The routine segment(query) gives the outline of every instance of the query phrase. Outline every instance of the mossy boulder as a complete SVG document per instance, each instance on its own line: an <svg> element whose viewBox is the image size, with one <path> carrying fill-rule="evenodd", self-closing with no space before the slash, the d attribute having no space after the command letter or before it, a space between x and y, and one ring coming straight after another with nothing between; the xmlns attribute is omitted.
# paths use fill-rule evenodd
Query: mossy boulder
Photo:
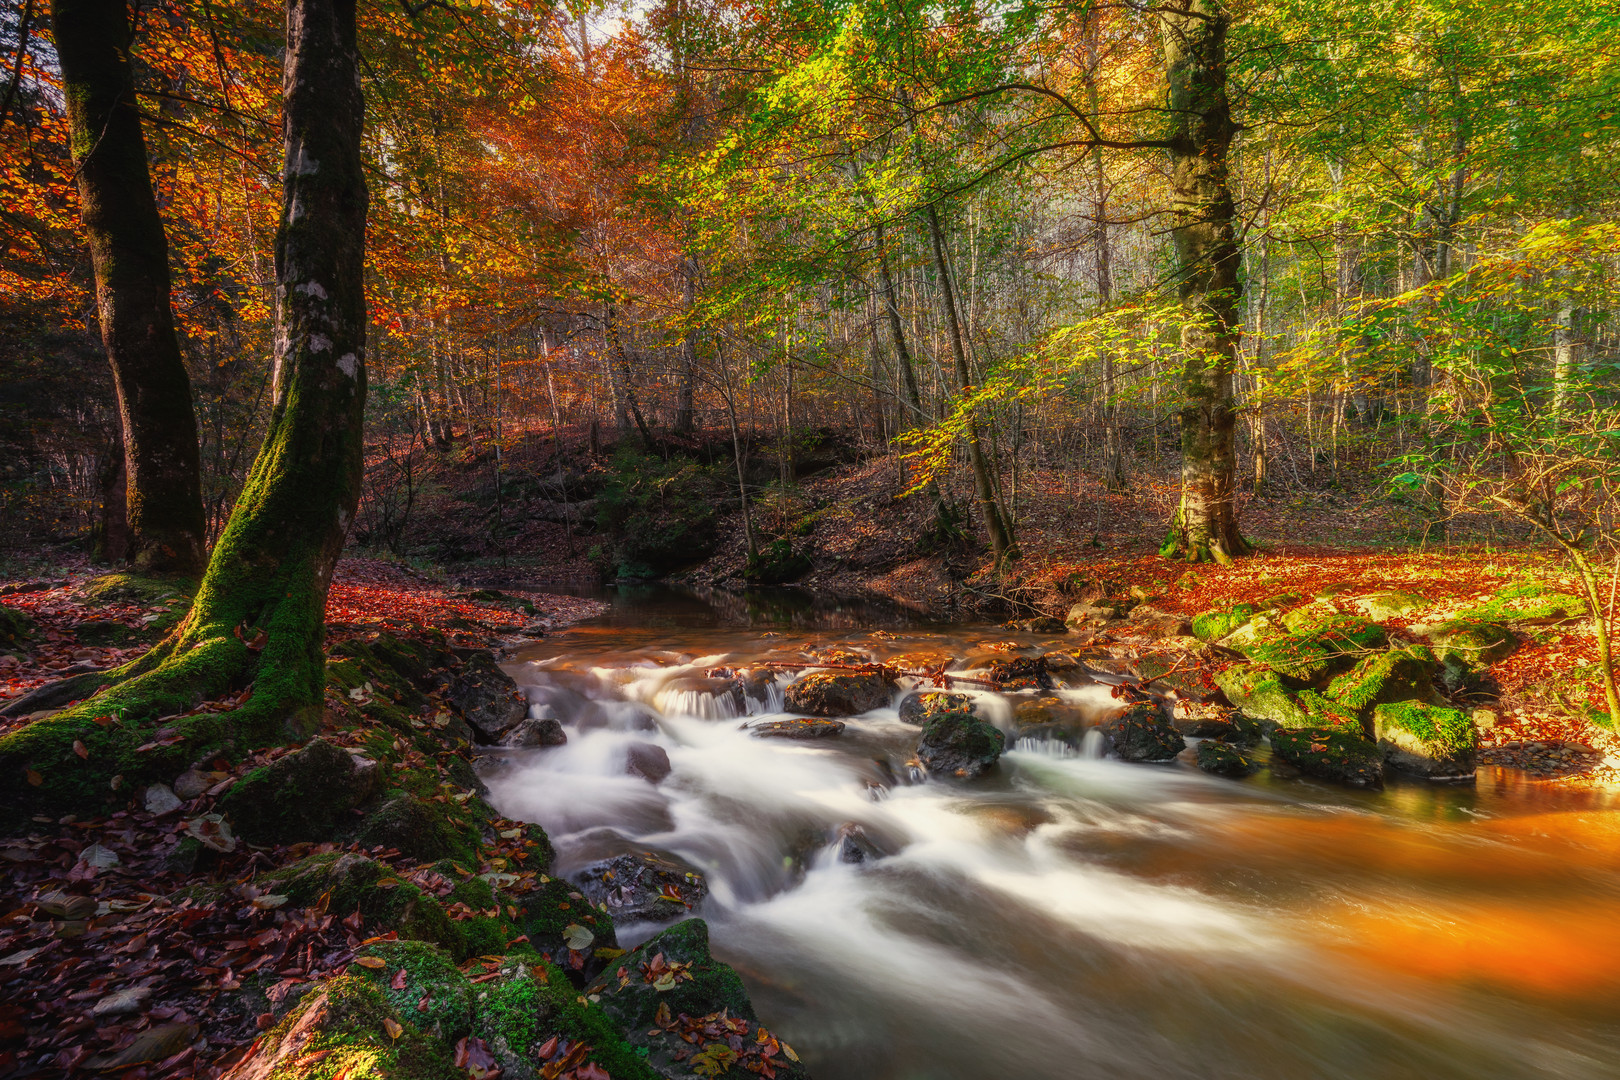
<svg viewBox="0 0 1620 1080"><path fill-rule="evenodd" d="M1309 722L1306 712L1299 704L1295 696L1270 669L1261 666L1240 664L1229 667L1215 676L1215 682L1231 703L1247 718L1256 724L1263 735L1276 726L1300 726Z"/></svg>
<svg viewBox="0 0 1620 1080"><path fill-rule="evenodd" d="M564 964L570 963L570 940L577 944L581 938L570 928L581 927L591 934L590 950L618 948L615 920L611 912L592 900L572 882L559 878L546 877L538 881L533 888L516 896L512 901L518 909L521 927L533 949L553 961ZM687 914L686 908L681 904L664 916L672 918Z"/></svg>
<svg viewBox="0 0 1620 1080"><path fill-rule="evenodd" d="M1005 747L1005 736L999 729L968 712L953 712L936 715L924 725L917 751L918 758L933 775L971 779L979 777L995 766Z"/></svg>
<svg viewBox="0 0 1620 1080"><path fill-rule="evenodd" d="M899 705L899 719L903 722L918 726L924 725L933 717L947 713L956 712L976 713L976 705L972 698L964 694L934 691L925 691L906 696Z"/></svg>
<svg viewBox="0 0 1620 1080"><path fill-rule="evenodd" d="M753 737L798 740L811 740L832 737L843 733L847 725L841 721L823 718L788 718L790 719L759 722L748 725L748 730Z"/></svg>
<svg viewBox="0 0 1620 1080"><path fill-rule="evenodd" d="M1273 730L1269 737L1274 755L1307 775L1358 788L1381 789L1383 785L1383 755L1378 746L1358 730L1343 726L1308 726L1297 728L1280 728Z"/></svg>
<svg viewBox="0 0 1620 1080"><path fill-rule="evenodd" d="M869 672L813 671L790 684L785 695L785 707L787 711L803 713L814 716L839 717L851 716L888 705L894 688L892 680L878 669Z"/></svg>
<svg viewBox="0 0 1620 1080"><path fill-rule="evenodd" d="M1283 636L1237 648L1254 663L1270 667L1286 684L1297 687L1324 687L1331 678L1352 668L1368 653L1386 648L1388 642L1387 633L1375 623L1355 616L1336 615L1307 623L1305 628Z"/></svg>
<svg viewBox="0 0 1620 1080"><path fill-rule="evenodd" d="M410 1016L420 1030L452 1043L470 1033L473 1023L473 987L442 948L430 942L399 940L376 942L361 949L357 955L382 960L381 967L363 961L350 967L350 971L373 984L397 1014Z"/></svg>
<svg viewBox="0 0 1620 1080"><path fill-rule="evenodd" d="M744 985L734 970L715 959L710 952L707 925L700 919L689 919L665 930L620 959L618 964L587 988L587 995L599 995L602 1009L624 1030L632 1043L647 1053L647 1062L658 1075L676 1080L705 1075L753 1075L759 1071L748 1067L752 1061L766 1061L780 1080L804 1080L808 1075L793 1053L760 1025ZM723 1024L726 1035L716 1034ZM682 1035L694 1036L692 1043Z"/></svg>
<svg viewBox="0 0 1620 1080"><path fill-rule="evenodd" d="M466 955L466 936L461 923L452 920L439 899L412 883L400 880L385 863L354 853L312 855L260 876L259 885L267 891L288 896L291 904L301 907L316 905L325 895L329 911L350 913L358 910L368 922L386 926L403 938L436 943L458 958Z"/></svg>
<svg viewBox="0 0 1620 1080"><path fill-rule="evenodd" d="M1290 632L1275 612L1262 608L1217 642L1224 647L1243 652L1248 648L1285 636Z"/></svg>
<svg viewBox="0 0 1620 1080"><path fill-rule="evenodd" d="M1485 602L1461 612L1459 616L1482 621L1528 625L1548 625L1580 619L1587 616L1587 602L1579 595L1560 591L1542 582L1528 582L1511 586L1500 591Z"/></svg>
<svg viewBox="0 0 1620 1080"><path fill-rule="evenodd" d="M1130 706L1122 713L1102 725L1102 731L1109 748L1123 760L1130 762L1169 762L1187 747L1185 739L1165 717L1162 710L1154 703L1140 702Z"/></svg>
<svg viewBox="0 0 1620 1080"><path fill-rule="evenodd" d="M216 809L230 820L237 833L253 843L276 844L329 840L354 820L351 810L371 799L380 787L381 771L377 763L317 737L304 747L244 776L225 792Z"/></svg>
<svg viewBox="0 0 1620 1080"><path fill-rule="evenodd" d="M1259 766L1251 750L1225 741L1209 739L1199 743L1196 752L1196 762L1200 769L1215 775L1231 778L1241 778L1249 776L1258 770Z"/></svg>
<svg viewBox="0 0 1620 1080"><path fill-rule="evenodd" d="M1469 617L1460 617L1412 629L1430 642L1437 658L1443 663L1454 660L1467 665L1488 664L1505 658L1517 649L1519 641L1509 628L1500 623Z"/></svg>
<svg viewBox="0 0 1620 1080"><path fill-rule="evenodd" d="M1420 645L1389 651L1365 658L1351 671L1337 677L1328 684L1326 694L1365 720L1376 706L1394 702L1426 699L1434 694L1435 659L1431 650Z"/></svg>
<svg viewBox="0 0 1620 1080"><path fill-rule="evenodd" d="M398 1011L372 981L347 975L329 979L309 990L284 1019L255 1043L249 1054L224 1075L232 1080L328 1080L335 1077L356 1080L465 1080L465 1071L456 1069L448 1046L417 1029L412 1010Z"/></svg>
<svg viewBox="0 0 1620 1080"><path fill-rule="evenodd" d="M1350 599L1348 603L1368 619L1380 622L1390 619L1401 618L1430 606L1430 601L1419 594L1401 590L1383 590Z"/></svg>
<svg viewBox="0 0 1620 1080"><path fill-rule="evenodd" d="M475 986L474 1037L481 1040L509 1080L535 1080L541 1076L578 1075L573 1069L591 1062L614 1080L659 1080L660 1075L646 1062L646 1051L629 1042L616 1020L599 1005L580 995L561 969L535 955L514 954L503 958L493 980ZM567 1073L559 1073L555 1065L571 1052L581 1055ZM541 1052L550 1050L550 1057L541 1058Z"/></svg>
<svg viewBox="0 0 1620 1080"><path fill-rule="evenodd" d="M448 803L433 803L409 793L400 793L389 799L366 818L355 837L362 846L391 848L408 857L425 861L449 858L471 860L478 841L477 829L465 821L454 820Z"/></svg>
<svg viewBox="0 0 1620 1080"><path fill-rule="evenodd" d="M81 587L80 594L85 600L103 604L131 604L151 607L177 601L188 602L195 593L197 582L190 578L160 575L146 575L134 573L115 573L96 577Z"/></svg>
<svg viewBox="0 0 1620 1080"><path fill-rule="evenodd" d="M22 610L0 603L0 649L13 650L21 650L34 638L36 631L35 622L32 617Z"/></svg>
<svg viewBox="0 0 1620 1080"><path fill-rule="evenodd" d="M1378 705L1372 714L1377 742L1389 767L1411 774L1433 779L1459 780L1474 778L1479 744L1479 732L1470 716L1458 710L1409 702Z"/></svg>

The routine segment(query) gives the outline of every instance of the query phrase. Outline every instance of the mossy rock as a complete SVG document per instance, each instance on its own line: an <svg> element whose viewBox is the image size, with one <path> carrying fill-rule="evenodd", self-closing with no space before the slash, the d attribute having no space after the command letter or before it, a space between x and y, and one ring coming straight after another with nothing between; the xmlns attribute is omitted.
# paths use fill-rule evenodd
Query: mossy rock
<svg viewBox="0 0 1620 1080"><path fill-rule="evenodd" d="M1386 764L1400 771L1432 779L1465 780L1474 778L1479 744L1479 732L1470 716L1458 710L1424 705L1415 701L1378 705L1373 714L1375 733Z"/></svg>
<svg viewBox="0 0 1620 1080"><path fill-rule="evenodd" d="M1507 627L1499 623L1460 616L1438 624L1413 629L1430 642L1438 659L1443 663L1452 660L1471 665L1493 663L1512 654L1519 647L1519 640Z"/></svg>
<svg viewBox="0 0 1620 1080"><path fill-rule="evenodd" d="M197 583L193 578L129 573L116 573L100 576L86 583L80 590L80 595L88 601L106 604L133 604L150 607L177 600L188 601L195 594Z"/></svg>
<svg viewBox="0 0 1620 1080"><path fill-rule="evenodd" d="M921 727L934 717L953 712L976 713L976 704L972 698L964 694L935 691L925 691L906 696L899 705L898 713L900 721Z"/></svg>
<svg viewBox="0 0 1620 1080"><path fill-rule="evenodd" d="M0 603L0 649L21 649L34 639L36 632L35 620L22 610Z"/></svg>
<svg viewBox="0 0 1620 1080"><path fill-rule="evenodd" d="M380 788L381 770L376 762L359 757L323 738L315 738L299 750L244 776L227 790L216 807L245 839L262 845L329 840L354 820L351 811L372 797Z"/></svg>
<svg viewBox="0 0 1620 1080"><path fill-rule="evenodd" d="M1309 623L1309 628L1267 641L1238 648L1253 662L1270 667L1284 682L1296 687L1325 686L1332 677L1353 668L1367 653L1385 648L1388 643L1387 633L1375 623L1358 617L1337 615Z"/></svg>
<svg viewBox="0 0 1620 1080"><path fill-rule="evenodd" d="M617 948L616 927L612 915L591 902L572 884L562 879L549 877L538 881L535 887L515 898L521 928L535 950L551 960L566 959L569 949L566 938L570 927L577 925L589 931L593 938L591 949Z"/></svg>
<svg viewBox="0 0 1620 1080"><path fill-rule="evenodd" d="M507 898L499 898L503 916L452 920L443 901L409 882L401 880L384 864L360 854L334 853L309 857L261 876L260 883L272 892L284 894L297 906L315 905L326 895L329 910L336 912L359 911L365 920L395 931L401 938L435 943L455 958L506 952L510 942L521 936L520 930L503 915Z"/></svg>
<svg viewBox="0 0 1620 1080"><path fill-rule="evenodd" d="M585 1059L596 1064L615 1080L660 1080L660 1074L648 1064L648 1051L627 1038L620 1019L578 992L559 968L534 954L509 954L502 962L495 980L475 986L473 1031L490 1048L507 1075L517 1080L529 1080L540 1075L538 1052L553 1035L569 1042L581 1041L591 1047Z"/></svg>
<svg viewBox="0 0 1620 1080"><path fill-rule="evenodd" d="M1196 752L1196 762L1200 769L1211 774L1231 778L1244 778L1258 771L1259 766L1252 752L1245 748L1225 741L1207 739L1198 745Z"/></svg>
<svg viewBox="0 0 1620 1080"><path fill-rule="evenodd" d="M1286 636L1289 632L1275 612L1263 609L1257 612L1218 642L1222 646L1239 652Z"/></svg>
<svg viewBox="0 0 1620 1080"><path fill-rule="evenodd" d="M1300 633L1329 623L1340 617L1338 609L1326 600L1319 600L1288 611L1281 616L1281 622L1289 633Z"/></svg>
<svg viewBox="0 0 1620 1080"><path fill-rule="evenodd" d="M1276 728L1269 737L1274 755L1307 775L1357 788L1379 789L1383 787L1383 755L1378 746L1359 731L1340 726L1311 726L1291 729Z"/></svg>
<svg viewBox="0 0 1620 1080"><path fill-rule="evenodd" d="M1350 599L1349 603L1369 619L1380 622L1409 615L1430 606L1431 601L1419 594L1401 590L1384 590Z"/></svg>
<svg viewBox="0 0 1620 1080"><path fill-rule="evenodd" d="M471 1032L473 1024L473 987L442 948L430 942L407 940L375 942L358 951L360 957L374 957L383 961L381 968L358 962L349 971L374 984L397 1014L410 1016L419 1029L453 1043Z"/></svg>
<svg viewBox="0 0 1620 1080"><path fill-rule="evenodd" d="M602 1007L638 1048L648 1053L647 1061L656 1074L676 1080L702 1075L690 1053L694 1047L660 1024L662 1006L672 1021L684 1015L689 1018L728 1018L744 1028L739 1034L745 1051L771 1038L768 1032L761 1038L761 1028L744 985L734 970L715 959L710 952L707 925L700 919L689 919L666 929L620 959L618 965L586 989L588 994L599 995ZM776 1075L783 1080L806 1080L807 1072L787 1053L771 1059ZM733 1071L739 1076L753 1073L740 1064ZM672 965L679 965L672 975L664 971ZM677 1052L688 1060L678 1062Z"/></svg>
<svg viewBox="0 0 1620 1080"><path fill-rule="evenodd" d="M455 1068L449 1047L417 1029L411 1010L397 1010L374 982L346 974L314 985L278 1025L256 1042L248 1055L226 1075L241 1080L330 1080L339 1076L349 1080L465 1080L465 1072Z"/></svg>
<svg viewBox="0 0 1620 1080"><path fill-rule="evenodd" d="M1173 760L1186 746L1185 738L1167 721L1162 711L1155 703L1143 702L1131 705L1122 713L1103 724L1101 730L1111 750L1123 760L1131 762L1167 762Z"/></svg>
<svg viewBox="0 0 1620 1080"><path fill-rule="evenodd" d="M1241 664L1230 667L1214 676L1216 684L1245 719L1256 723L1261 734L1267 734L1276 726L1295 727L1307 724L1310 720L1294 695L1269 668ZM1241 726L1242 720L1234 720Z"/></svg>
<svg viewBox="0 0 1620 1080"><path fill-rule="evenodd" d="M449 858L473 861L480 838L476 827L453 820L449 803L433 803L408 793L399 793L368 815L356 834L356 840L364 847L392 848L410 858L428 861Z"/></svg>
<svg viewBox="0 0 1620 1080"><path fill-rule="evenodd" d="M1436 664L1432 651L1422 645L1392 650L1365 658L1351 671L1335 678L1327 687L1326 694L1364 719L1370 717L1372 709L1379 705L1400 701L1421 700L1433 696Z"/></svg>
<svg viewBox="0 0 1620 1080"><path fill-rule="evenodd" d="M1193 636L1204 642L1216 642L1226 637L1248 622L1260 609L1252 603L1238 603L1226 608L1209 611L1194 617L1192 621Z"/></svg>
<svg viewBox="0 0 1620 1080"><path fill-rule="evenodd" d="M115 619L89 619L74 624L71 628L74 638L79 644L89 646L109 646L122 645L130 642L142 635Z"/></svg>
<svg viewBox="0 0 1620 1080"><path fill-rule="evenodd" d="M1546 625L1577 620L1587 617L1587 603L1580 595L1560 591L1540 582L1528 582L1508 587L1498 592L1487 601L1461 612L1459 617L1480 621L1532 625Z"/></svg>
<svg viewBox="0 0 1620 1080"><path fill-rule="evenodd" d="M1005 748L1005 735L997 728L979 719L971 713L951 712L936 715L924 725L917 749L917 756L932 774L967 779L977 778L995 766Z"/></svg>
<svg viewBox="0 0 1620 1080"><path fill-rule="evenodd" d="M866 712L888 705L894 688L893 682L880 671L868 672L811 671L788 686L785 696L785 706L788 711L826 717L844 717Z"/></svg>

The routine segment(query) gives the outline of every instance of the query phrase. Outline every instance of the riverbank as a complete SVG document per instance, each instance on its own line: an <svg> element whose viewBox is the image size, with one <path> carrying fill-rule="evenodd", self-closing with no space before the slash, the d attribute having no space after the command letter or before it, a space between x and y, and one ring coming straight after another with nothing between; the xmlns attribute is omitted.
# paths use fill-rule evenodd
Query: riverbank
<svg viewBox="0 0 1620 1080"><path fill-rule="evenodd" d="M0 927L0 1073L58 1077L115 1071L126 1078L383 1076L629 1080L696 1075L699 1051L745 1063L759 1076L803 1076L790 1051L759 1024L734 973L711 957L701 920L681 922L632 950L619 949L610 912L549 873L553 850L542 828L497 815L471 763L473 750L527 715L527 705L490 650L533 639L601 608L571 597L450 590L386 564L346 563L328 607L326 708L320 731L275 745L234 747L192 761L181 738L160 721L106 790L79 796L77 774L96 764L82 741L62 760L29 760L5 797L5 917ZM7 582L6 692L13 707L36 685L80 666L111 665L138 654L184 607L183 588L129 578L96 581ZM234 699L195 706L228 717ZM8 735L36 717L8 717Z"/></svg>

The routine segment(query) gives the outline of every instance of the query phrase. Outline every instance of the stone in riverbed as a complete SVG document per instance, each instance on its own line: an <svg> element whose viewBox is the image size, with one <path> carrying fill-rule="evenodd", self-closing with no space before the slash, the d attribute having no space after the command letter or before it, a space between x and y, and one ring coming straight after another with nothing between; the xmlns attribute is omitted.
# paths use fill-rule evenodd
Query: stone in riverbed
<svg viewBox="0 0 1620 1080"><path fill-rule="evenodd" d="M1274 729L1269 737L1275 755L1307 775L1355 787L1378 789L1383 788L1383 755L1378 746L1358 731L1346 726L1317 726L1286 729Z"/></svg>
<svg viewBox="0 0 1620 1080"><path fill-rule="evenodd" d="M627 854L593 863L568 878L587 899L594 903L605 904L616 922L644 920L663 921L684 916L706 897L708 890L704 875L663 857L646 852L638 854Z"/></svg>
<svg viewBox="0 0 1620 1080"><path fill-rule="evenodd" d="M497 743L506 732L521 722L528 715L528 704L512 679L498 667L491 650L457 650L461 664L445 693L446 700L464 715L466 719L485 741Z"/></svg>
<svg viewBox="0 0 1620 1080"><path fill-rule="evenodd" d="M1479 732L1471 718L1459 710L1427 706L1413 701L1378 705L1372 714L1378 745L1388 766L1403 772L1431 779L1452 780L1470 780L1474 779L1479 743Z"/></svg>
<svg viewBox="0 0 1620 1080"><path fill-rule="evenodd" d="M654 743L636 742L629 745L626 771L631 775L638 776L655 785L662 782L673 770L667 751Z"/></svg>
<svg viewBox="0 0 1620 1080"><path fill-rule="evenodd" d="M1200 769L1215 775L1232 778L1243 778L1257 771L1259 767L1250 750L1222 741L1210 739L1199 743L1196 752L1196 761Z"/></svg>
<svg viewBox="0 0 1620 1080"><path fill-rule="evenodd" d="M790 719L764 722L751 725L748 729L753 736L759 738L778 738L798 740L817 739L841 734L846 726L843 722L829 719L792 718Z"/></svg>
<svg viewBox="0 0 1620 1080"><path fill-rule="evenodd" d="M559 720L552 718L526 718L506 733L501 745L523 748L558 746L567 744L568 738Z"/></svg>
<svg viewBox="0 0 1620 1080"><path fill-rule="evenodd" d="M962 694L934 691L925 691L908 696L901 701L898 712L902 722L919 726L925 725L932 717L951 712L976 713L976 707L972 697Z"/></svg>
<svg viewBox="0 0 1620 1080"><path fill-rule="evenodd" d="M1140 702L1129 707L1123 713L1104 724L1102 730L1111 749L1123 760L1131 762L1167 762L1173 760L1186 746L1185 738L1165 719L1158 705L1148 702Z"/></svg>
<svg viewBox="0 0 1620 1080"><path fill-rule="evenodd" d="M1005 736L1000 730L967 712L951 712L935 716L924 726L917 752L919 759L931 774L971 779L978 777L993 768L1005 748Z"/></svg>
<svg viewBox="0 0 1620 1080"><path fill-rule="evenodd" d="M785 698L786 710L824 717L851 716L885 706L889 703L894 683L880 671L874 670L869 672L814 671L798 679L788 687Z"/></svg>

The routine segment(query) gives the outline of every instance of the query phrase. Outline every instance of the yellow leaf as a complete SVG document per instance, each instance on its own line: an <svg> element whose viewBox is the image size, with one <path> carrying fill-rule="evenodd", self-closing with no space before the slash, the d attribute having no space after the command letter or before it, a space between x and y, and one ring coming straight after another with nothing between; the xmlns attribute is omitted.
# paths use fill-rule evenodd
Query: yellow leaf
<svg viewBox="0 0 1620 1080"><path fill-rule="evenodd" d="M398 1039L403 1032L403 1026L391 1018L384 1017L383 1021L383 1025L388 1034L391 1039Z"/></svg>
<svg viewBox="0 0 1620 1080"><path fill-rule="evenodd" d="M358 965L374 970L384 968L387 962L381 958L372 956L358 957L355 961Z"/></svg>

